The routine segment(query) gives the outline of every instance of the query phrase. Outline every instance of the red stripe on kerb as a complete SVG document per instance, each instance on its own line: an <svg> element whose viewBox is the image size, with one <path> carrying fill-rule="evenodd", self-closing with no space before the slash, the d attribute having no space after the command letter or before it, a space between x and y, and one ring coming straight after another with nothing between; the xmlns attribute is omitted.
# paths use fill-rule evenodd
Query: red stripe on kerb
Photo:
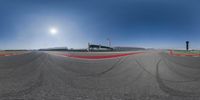
<svg viewBox="0 0 200 100"><path fill-rule="evenodd" d="M4 54L0 54L0 56L6 56Z"/></svg>
<svg viewBox="0 0 200 100"><path fill-rule="evenodd" d="M110 55L96 56L81 56L69 54L64 54L64 56L76 58L87 59L99 59L112 58L120 57L125 56L136 54L140 54L144 52L136 52L134 53L130 53L118 54Z"/></svg>

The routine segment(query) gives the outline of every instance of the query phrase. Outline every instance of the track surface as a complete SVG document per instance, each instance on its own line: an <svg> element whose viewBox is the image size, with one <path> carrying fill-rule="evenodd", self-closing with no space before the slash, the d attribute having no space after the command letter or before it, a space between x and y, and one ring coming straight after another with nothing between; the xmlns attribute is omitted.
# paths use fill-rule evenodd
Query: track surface
<svg viewBox="0 0 200 100"><path fill-rule="evenodd" d="M51 52L34 52L26 54L15 56L4 57L0 57L0 100L200 100L200 57L178 57L170 56L164 53L156 51L151 51L143 54L133 55L113 59L91 60L73 59L75 58L57 56Z"/></svg>

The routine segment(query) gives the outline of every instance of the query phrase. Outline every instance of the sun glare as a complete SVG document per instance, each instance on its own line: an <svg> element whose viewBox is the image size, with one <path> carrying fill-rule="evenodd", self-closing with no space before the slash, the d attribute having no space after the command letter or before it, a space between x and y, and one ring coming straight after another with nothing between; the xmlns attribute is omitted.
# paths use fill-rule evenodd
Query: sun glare
<svg viewBox="0 0 200 100"><path fill-rule="evenodd" d="M52 35L56 35L57 33L57 29L56 28L52 28L51 27L50 32Z"/></svg>

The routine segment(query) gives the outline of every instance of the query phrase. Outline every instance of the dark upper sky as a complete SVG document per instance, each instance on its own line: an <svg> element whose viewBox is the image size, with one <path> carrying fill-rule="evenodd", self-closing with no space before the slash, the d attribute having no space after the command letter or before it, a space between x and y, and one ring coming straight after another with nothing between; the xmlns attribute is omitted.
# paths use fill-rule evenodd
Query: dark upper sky
<svg viewBox="0 0 200 100"><path fill-rule="evenodd" d="M106 39L110 38L113 46L135 46L153 48L184 48L184 42L188 39L191 43L192 48L200 48L200 33L199 29L200 21L200 7L198 7L200 3L189 0L168 0L0 0L0 49L20 49L24 48L29 49L38 48L55 47L66 46L70 48L82 48L86 47L88 42L107 45ZM53 35L48 31L52 28L56 28L58 32Z"/></svg>

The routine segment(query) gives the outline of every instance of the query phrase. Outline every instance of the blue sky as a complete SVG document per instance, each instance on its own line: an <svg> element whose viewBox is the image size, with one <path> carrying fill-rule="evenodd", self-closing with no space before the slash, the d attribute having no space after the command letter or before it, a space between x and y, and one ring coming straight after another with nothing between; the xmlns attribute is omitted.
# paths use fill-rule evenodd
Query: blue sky
<svg viewBox="0 0 200 100"><path fill-rule="evenodd" d="M200 8L198 7L200 3L196 1L186 0L111 0L42 0L0 0L0 49L34 49L52 47L57 47L66 46L70 48L85 48L88 42L107 45L106 39L110 38L113 46L133 46L151 48L185 48L185 40L190 40L192 48L200 48L200 33L199 29L200 21ZM58 30L58 34L52 36L49 31L53 27Z"/></svg>

